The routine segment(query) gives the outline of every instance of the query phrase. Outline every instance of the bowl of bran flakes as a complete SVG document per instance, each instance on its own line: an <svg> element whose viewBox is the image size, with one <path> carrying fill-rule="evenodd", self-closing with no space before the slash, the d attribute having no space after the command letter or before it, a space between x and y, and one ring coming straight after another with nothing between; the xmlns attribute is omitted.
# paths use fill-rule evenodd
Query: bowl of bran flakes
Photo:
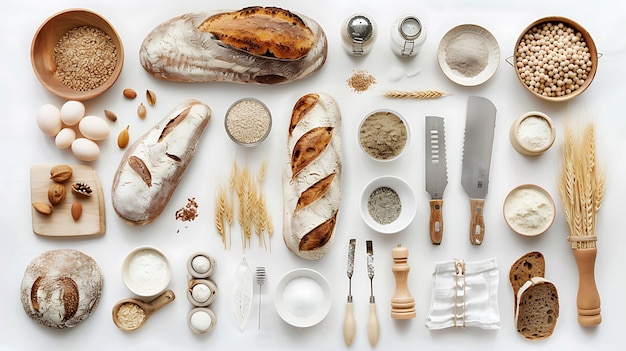
<svg viewBox="0 0 626 351"><path fill-rule="evenodd" d="M124 59L124 51L122 42L116 30L108 20L99 14L87 9L67 9L52 15L42 23L35 33L31 45L30 55L32 67L39 82L50 92L64 99L82 101L91 99L104 93L115 83L121 72Z"/></svg>

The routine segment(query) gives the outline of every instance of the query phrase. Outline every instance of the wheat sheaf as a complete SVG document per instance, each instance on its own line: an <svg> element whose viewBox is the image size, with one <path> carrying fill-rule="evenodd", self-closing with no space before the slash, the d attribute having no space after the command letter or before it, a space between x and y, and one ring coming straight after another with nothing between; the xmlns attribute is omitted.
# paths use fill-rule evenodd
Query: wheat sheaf
<svg viewBox="0 0 626 351"><path fill-rule="evenodd" d="M594 122L589 122L581 129L576 129L571 126L566 126L564 134L564 140L561 151L561 166L558 187L564 214L570 233L569 240L573 249L580 249L595 248L597 239L596 233L597 223L597 215L600 208L605 188L605 179L603 171L598 168L596 157L596 131Z"/></svg>

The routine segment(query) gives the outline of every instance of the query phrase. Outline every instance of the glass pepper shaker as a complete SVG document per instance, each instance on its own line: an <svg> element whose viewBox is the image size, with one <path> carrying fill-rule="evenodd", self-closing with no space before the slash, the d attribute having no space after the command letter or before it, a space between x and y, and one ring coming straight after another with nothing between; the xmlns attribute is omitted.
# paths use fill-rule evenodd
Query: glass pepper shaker
<svg viewBox="0 0 626 351"><path fill-rule="evenodd" d="M369 15L358 13L347 18L342 25L341 34L343 45L345 50L349 55L358 56L362 56L367 54L370 52L377 37L377 27L375 22Z"/></svg>
<svg viewBox="0 0 626 351"><path fill-rule="evenodd" d="M422 22L418 17L411 15L405 15L400 17L396 20L391 28L391 46L392 50L397 56L404 57L412 57L418 54L425 41L427 36L427 32Z"/></svg>

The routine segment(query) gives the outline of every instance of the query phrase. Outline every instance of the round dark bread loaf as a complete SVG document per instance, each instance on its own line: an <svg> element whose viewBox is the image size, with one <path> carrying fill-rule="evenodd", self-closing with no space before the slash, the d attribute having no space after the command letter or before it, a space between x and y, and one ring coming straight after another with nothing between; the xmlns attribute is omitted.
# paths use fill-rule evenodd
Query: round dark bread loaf
<svg viewBox="0 0 626 351"><path fill-rule="evenodd" d="M91 315L98 305L101 296L103 285L103 274L96 262L89 256L79 251L70 249L59 249L47 251L33 259L26 268L21 285L21 301L25 312L32 319L44 325L61 329L75 326Z"/></svg>
<svg viewBox="0 0 626 351"><path fill-rule="evenodd" d="M518 297L519 302L516 315L516 326L518 333L527 339L534 340L539 340L551 336L555 328L559 314L559 306L558 293L556 287L552 282L540 277L535 277L525 283L520 289Z"/></svg>

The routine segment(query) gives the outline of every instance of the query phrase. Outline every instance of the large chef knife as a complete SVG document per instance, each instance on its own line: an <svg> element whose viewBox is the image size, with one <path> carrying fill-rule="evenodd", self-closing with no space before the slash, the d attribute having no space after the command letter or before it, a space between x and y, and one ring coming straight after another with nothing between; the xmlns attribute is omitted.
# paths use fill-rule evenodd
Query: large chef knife
<svg viewBox="0 0 626 351"><path fill-rule="evenodd" d="M495 125L496 109L492 102L485 98L470 95L468 99L464 142L461 184L470 198L471 217L469 234L472 245L479 245L483 242L485 231L485 226L483 213L485 197L488 191L490 166Z"/></svg>
<svg viewBox="0 0 626 351"><path fill-rule="evenodd" d="M430 206L430 236L432 244L437 245L441 244L443 232L443 193L448 182L445 141L444 121L443 117L425 116L425 189L431 195Z"/></svg>

